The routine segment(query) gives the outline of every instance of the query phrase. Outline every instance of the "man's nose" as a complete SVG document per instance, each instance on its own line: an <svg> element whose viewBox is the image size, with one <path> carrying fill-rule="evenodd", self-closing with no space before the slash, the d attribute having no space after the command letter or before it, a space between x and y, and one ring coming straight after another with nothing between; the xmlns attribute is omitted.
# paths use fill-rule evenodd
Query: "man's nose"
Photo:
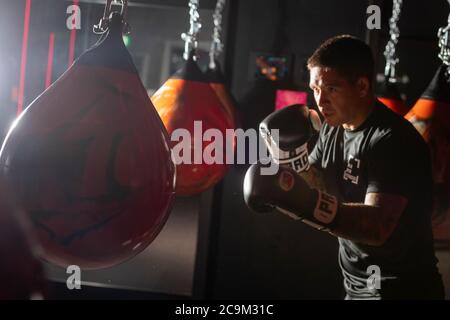
<svg viewBox="0 0 450 320"><path fill-rule="evenodd" d="M320 91L316 96L316 102L318 106L322 107L328 103L329 101L327 95L322 91Z"/></svg>

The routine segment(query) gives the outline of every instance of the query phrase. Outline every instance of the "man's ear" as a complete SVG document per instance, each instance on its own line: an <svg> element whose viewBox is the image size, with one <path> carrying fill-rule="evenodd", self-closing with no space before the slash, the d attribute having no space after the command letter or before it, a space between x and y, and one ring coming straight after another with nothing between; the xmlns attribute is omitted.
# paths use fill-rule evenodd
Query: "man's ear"
<svg viewBox="0 0 450 320"><path fill-rule="evenodd" d="M356 85L360 99L368 95L370 91L370 82L368 78L366 77L360 77L357 81Z"/></svg>

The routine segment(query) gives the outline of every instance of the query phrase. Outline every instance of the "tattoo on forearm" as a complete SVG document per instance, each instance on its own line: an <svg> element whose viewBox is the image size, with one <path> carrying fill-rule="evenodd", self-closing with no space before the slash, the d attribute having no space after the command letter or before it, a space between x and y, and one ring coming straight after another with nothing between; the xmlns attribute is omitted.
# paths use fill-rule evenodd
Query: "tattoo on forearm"
<svg viewBox="0 0 450 320"><path fill-rule="evenodd" d="M301 172L300 174L307 182L311 188L314 188L323 191L325 190L325 186L322 174L320 171L313 167L310 167L310 169L306 171Z"/></svg>

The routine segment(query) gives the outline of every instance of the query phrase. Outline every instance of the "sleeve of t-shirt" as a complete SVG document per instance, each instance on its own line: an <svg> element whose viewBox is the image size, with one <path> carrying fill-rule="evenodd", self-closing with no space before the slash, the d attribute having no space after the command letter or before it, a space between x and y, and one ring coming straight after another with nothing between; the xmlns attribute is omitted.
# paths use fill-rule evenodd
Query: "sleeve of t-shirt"
<svg viewBox="0 0 450 320"><path fill-rule="evenodd" d="M323 127L320 132L316 142L309 156L309 161L310 165L317 167L320 167L320 163L322 158L323 148Z"/></svg>
<svg viewBox="0 0 450 320"><path fill-rule="evenodd" d="M388 133L373 144L369 153L368 162L368 182L367 193L385 193L396 194L408 197L411 195L411 187L415 184L414 176L420 172L421 168L417 168L412 148L408 146L408 142L403 139L398 135L392 133Z"/></svg>

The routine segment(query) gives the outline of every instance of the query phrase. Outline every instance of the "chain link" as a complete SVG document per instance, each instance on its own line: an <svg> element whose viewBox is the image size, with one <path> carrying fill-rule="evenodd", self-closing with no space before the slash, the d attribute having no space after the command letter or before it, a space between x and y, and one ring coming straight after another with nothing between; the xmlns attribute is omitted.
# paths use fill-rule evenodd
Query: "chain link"
<svg viewBox="0 0 450 320"><path fill-rule="evenodd" d="M218 56L222 53L223 49L223 44L221 40L222 32L222 14L227 0L217 0L215 10L213 16L214 25L214 29L212 39L209 55L210 59L209 66L210 69L215 69L216 65L215 61Z"/></svg>
<svg viewBox="0 0 450 320"><path fill-rule="evenodd" d="M194 50L194 59L196 59L195 52L198 46L197 35L201 28L201 23L200 16L198 11L199 5L199 0L189 0L189 4L190 26L188 33L182 33L181 37L185 42L185 48L183 56L185 60L187 60L191 51Z"/></svg>
<svg viewBox="0 0 450 320"><path fill-rule="evenodd" d="M450 14L449 12L448 22L447 26L439 28L438 32L438 36L439 40L438 44L440 48L440 52L439 52L438 56L442 61L444 64L448 66L447 71L447 76L450 77ZM448 0L449 4L450 7L450 0Z"/></svg>
<svg viewBox="0 0 450 320"><path fill-rule="evenodd" d="M384 55L386 59L385 71L385 75L388 80L392 82L396 82L396 65L399 61L399 60L396 54L396 47L399 39L400 33L397 23L398 23L401 13L401 9L403 0L393 0L392 16L389 21L389 28L390 38L385 48Z"/></svg>

